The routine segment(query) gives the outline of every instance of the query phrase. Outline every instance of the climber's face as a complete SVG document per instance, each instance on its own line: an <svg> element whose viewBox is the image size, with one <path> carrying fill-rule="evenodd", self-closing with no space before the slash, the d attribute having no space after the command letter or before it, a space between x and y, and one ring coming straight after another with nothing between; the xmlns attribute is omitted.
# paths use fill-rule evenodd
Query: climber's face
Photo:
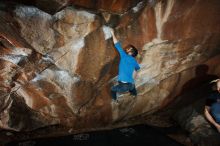
<svg viewBox="0 0 220 146"><path fill-rule="evenodd" d="M132 48L130 47L125 50L128 55L132 55Z"/></svg>

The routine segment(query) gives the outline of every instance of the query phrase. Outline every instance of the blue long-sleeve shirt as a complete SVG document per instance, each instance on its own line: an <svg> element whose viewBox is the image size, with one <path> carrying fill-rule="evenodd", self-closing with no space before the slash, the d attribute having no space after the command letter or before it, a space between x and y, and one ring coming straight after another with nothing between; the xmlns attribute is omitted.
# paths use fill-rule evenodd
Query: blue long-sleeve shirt
<svg viewBox="0 0 220 146"><path fill-rule="evenodd" d="M120 57L119 69L118 76L118 81L120 81L130 83L134 83L133 74L134 70L136 70L136 71L140 69L140 67L136 60L135 59L135 58L130 55L127 54L122 48L120 42L117 42L115 45L115 47L119 53Z"/></svg>

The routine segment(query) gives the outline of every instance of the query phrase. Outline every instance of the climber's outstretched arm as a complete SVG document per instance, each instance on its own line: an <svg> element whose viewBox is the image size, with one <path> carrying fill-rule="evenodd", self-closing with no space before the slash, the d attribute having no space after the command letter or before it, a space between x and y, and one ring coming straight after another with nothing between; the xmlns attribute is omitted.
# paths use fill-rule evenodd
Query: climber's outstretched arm
<svg viewBox="0 0 220 146"><path fill-rule="evenodd" d="M114 33L114 31L115 30L111 29L111 32L113 39L114 44L116 44L118 41Z"/></svg>
<svg viewBox="0 0 220 146"><path fill-rule="evenodd" d="M122 57L126 56L126 52L122 49L122 47L120 43L117 39L114 33L113 29L111 29L112 39L113 37L113 42L115 47L119 53L121 57Z"/></svg>

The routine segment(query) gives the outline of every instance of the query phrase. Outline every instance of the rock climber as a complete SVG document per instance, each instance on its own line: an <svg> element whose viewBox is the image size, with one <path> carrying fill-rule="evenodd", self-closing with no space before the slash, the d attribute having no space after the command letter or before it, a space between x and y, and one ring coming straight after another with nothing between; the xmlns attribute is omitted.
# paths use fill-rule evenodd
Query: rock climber
<svg viewBox="0 0 220 146"><path fill-rule="evenodd" d="M129 91L131 95L133 95L135 98L137 95L137 93L134 81L134 77L136 76L136 72L134 71L138 71L140 68L139 64L138 63L135 58L138 54L138 50L132 45L129 45L123 50L121 45L119 41L117 39L114 33L114 30L112 29L110 30L112 35L114 45L120 56L119 68L118 75L118 84L114 86L111 87L111 91L112 99L115 101L117 101L117 93L123 93Z"/></svg>

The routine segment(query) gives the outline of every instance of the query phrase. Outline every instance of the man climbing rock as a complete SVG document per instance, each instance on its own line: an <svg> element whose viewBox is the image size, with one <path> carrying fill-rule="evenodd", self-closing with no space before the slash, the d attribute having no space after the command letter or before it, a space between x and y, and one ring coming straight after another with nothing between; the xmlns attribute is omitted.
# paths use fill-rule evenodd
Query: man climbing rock
<svg viewBox="0 0 220 146"><path fill-rule="evenodd" d="M137 93L134 82L134 76L133 78L134 71L138 71L140 68L140 67L135 58L138 54L138 50L133 46L132 45L128 45L125 49L125 52L122 48L120 43L117 39L114 33L113 29L111 29L111 33L113 38L114 45L120 56L119 70L118 73L118 85L113 86L111 89L111 93L113 100L117 101L117 93L121 93L129 91L131 95L136 96L137 94Z"/></svg>
<svg viewBox="0 0 220 146"><path fill-rule="evenodd" d="M214 92L210 94L210 96L208 97L204 112L205 116L209 122L215 126L219 133L220 131L220 79L216 79L218 80L212 81L214 84L213 89L214 87Z"/></svg>

